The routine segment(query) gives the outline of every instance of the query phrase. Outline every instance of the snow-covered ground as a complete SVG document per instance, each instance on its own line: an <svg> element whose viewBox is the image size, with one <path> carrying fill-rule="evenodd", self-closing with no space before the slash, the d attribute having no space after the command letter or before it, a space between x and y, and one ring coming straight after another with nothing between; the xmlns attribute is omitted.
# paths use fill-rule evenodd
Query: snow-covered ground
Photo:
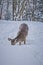
<svg viewBox="0 0 43 65"><path fill-rule="evenodd" d="M43 65L43 23L39 22L35 22L25 21L10 21L0 20L0 65ZM16 45L12 46L8 40L8 37L15 38L19 29L19 27L21 23L26 23L29 27L29 33L28 33L26 45L23 45L23 42L21 46L18 45L18 42Z"/></svg>

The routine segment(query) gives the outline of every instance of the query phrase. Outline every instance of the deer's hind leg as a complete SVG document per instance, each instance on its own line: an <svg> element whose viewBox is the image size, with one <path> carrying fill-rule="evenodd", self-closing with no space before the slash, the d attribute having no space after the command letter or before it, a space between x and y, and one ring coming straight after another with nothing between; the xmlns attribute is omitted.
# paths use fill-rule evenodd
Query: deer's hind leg
<svg viewBox="0 0 43 65"><path fill-rule="evenodd" d="M24 44L26 44L26 39L24 39Z"/></svg>

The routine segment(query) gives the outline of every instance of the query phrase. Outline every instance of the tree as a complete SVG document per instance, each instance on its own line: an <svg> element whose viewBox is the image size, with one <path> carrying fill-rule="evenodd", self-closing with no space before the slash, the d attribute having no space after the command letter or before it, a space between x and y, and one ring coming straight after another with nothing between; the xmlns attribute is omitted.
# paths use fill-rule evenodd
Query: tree
<svg viewBox="0 0 43 65"><path fill-rule="evenodd" d="M14 14L16 14L16 10L17 4L17 0L13 0L13 21L15 16Z"/></svg>
<svg viewBox="0 0 43 65"><path fill-rule="evenodd" d="M3 6L2 1L3 0L0 0L0 18L1 20L2 12Z"/></svg>

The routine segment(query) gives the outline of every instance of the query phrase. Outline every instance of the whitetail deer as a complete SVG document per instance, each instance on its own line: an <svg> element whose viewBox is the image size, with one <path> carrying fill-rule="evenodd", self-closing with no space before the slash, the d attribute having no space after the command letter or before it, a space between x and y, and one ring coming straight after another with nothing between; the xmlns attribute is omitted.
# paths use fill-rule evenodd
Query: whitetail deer
<svg viewBox="0 0 43 65"><path fill-rule="evenodd" d="M27 24L24 23L20 25L18 34L17 35L14 39L8 38L9 41L11 41L11 45L15 45L18 41L21 46L21 42L25 41L24 42L25 45L26 41L26 38L28 34L28 29L29 29L27 25Z"/></svg>

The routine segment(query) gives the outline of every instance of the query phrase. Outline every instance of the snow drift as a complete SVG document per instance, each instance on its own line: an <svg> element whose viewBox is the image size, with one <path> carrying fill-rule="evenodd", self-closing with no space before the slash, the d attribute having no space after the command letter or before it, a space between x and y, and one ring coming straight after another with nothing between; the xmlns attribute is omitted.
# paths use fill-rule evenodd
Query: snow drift
<svg viewBox="0 0 43 65"><path fill-rule="evenodd" d="M39 22L35 22L25 21L10 21L0 20L0 65L43 65L43 23ZM19 29L19 27L21 23L26 23L29 27L29 33L28 33L26 45L23 45L23 43L20 47L18 43L16 45L12 46L8 40L8 37L13 38L15 38Z"/></svg>

